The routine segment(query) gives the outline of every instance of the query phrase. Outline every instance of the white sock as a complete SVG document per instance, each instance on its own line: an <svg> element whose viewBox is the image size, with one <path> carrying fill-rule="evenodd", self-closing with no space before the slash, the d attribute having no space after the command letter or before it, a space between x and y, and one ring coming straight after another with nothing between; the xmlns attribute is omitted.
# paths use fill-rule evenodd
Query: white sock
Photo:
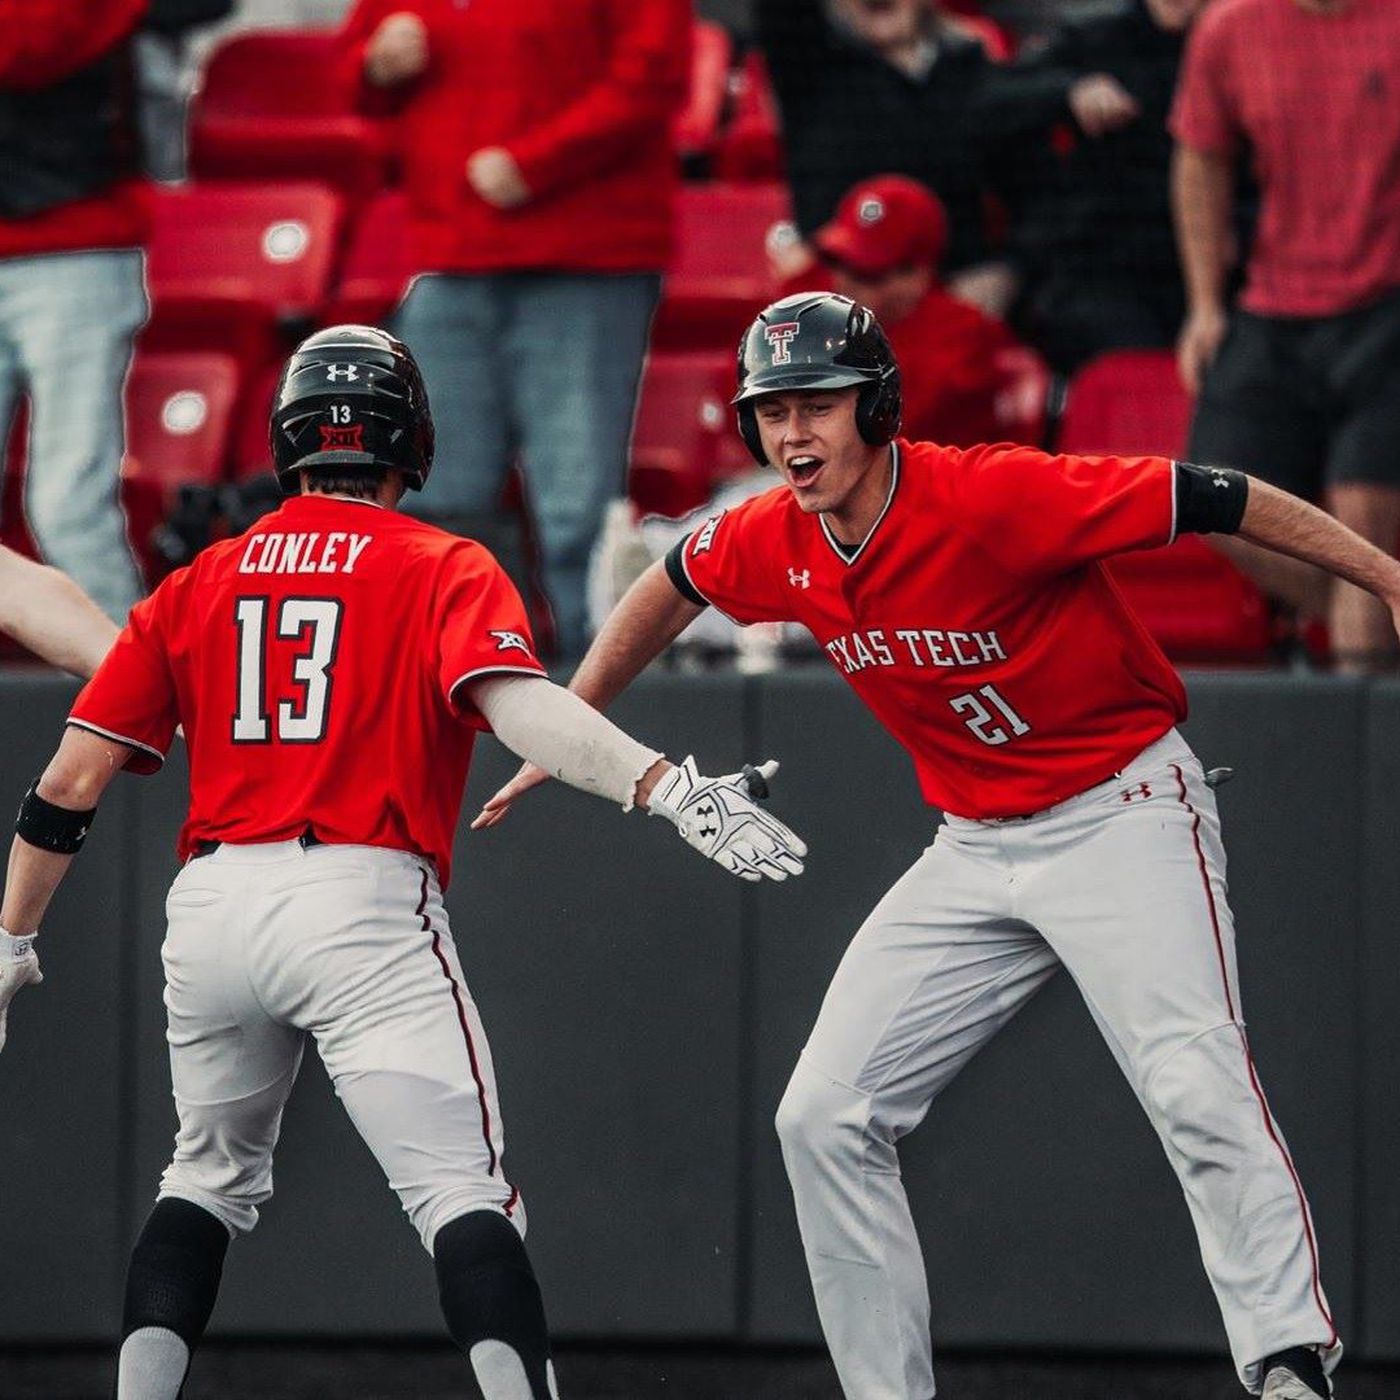
<svg viewBox="0 0 1400 1400"><path fill-rule="evenodd" d="M190 1349L179 1335L166 1328L151 1326L133 1331L122 1344L118 1366L117 1400L176 1400L190 1360Z"/></svg>
<svg viewBox="0 0 1400 1400"><path fill-rule="evenodd" d="M532 1392L525 1368L518 1353L505 1342L493 1339L478 1342L470 1348L469 1360L485 1400L532 1400ZM553 1366L550 1361L547 1365L547 1380L551 1397L559 1400Z"/></svg>

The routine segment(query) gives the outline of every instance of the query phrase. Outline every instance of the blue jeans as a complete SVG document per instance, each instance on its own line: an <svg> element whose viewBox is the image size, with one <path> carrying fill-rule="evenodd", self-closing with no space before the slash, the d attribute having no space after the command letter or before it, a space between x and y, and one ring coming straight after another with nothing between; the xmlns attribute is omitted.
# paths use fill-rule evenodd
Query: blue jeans
<svg viewBox="0 0 1400 1400"><path fill-rule="evenodd" d="M19 394L27 391L30 403L25 510L32 535L46 560L71 575L109 616L121 623L142 592L117 494L124 439L123 389L134 335L147 317L142 253L131 249L0 259L0 442L7 435Z"/></svg>
<svg viewBox="0 0 1400 1400"><path fill-rule="evenodd" d="M494 511L514 455L519 452L540 550L543 582L552 608L560 653L577 654L586 640L585 573L607 503L625 492L627 457L639 382L653 312L660 290L660 276L527 273L488 275L424 275L413 283L397 315L397 329L423 369L437 431L436 459L428 487L408 508L439 521Z"/></svg>

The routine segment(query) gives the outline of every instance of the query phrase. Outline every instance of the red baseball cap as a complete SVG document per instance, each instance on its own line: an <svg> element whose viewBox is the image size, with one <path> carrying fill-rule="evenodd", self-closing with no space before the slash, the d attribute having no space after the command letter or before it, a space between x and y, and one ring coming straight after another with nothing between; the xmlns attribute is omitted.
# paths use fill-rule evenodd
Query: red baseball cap
<svg viewBox="0 0 1400 1400"><path fill-rule="evenodd" d="M881 175L856 184L843 197L833 218L816 232L813 243L824 257L848 267L860 276L880 277L902 266L923 264L936 268L946 250L947 220L943 205L933 192L916 180L900 175Z"/></svg>

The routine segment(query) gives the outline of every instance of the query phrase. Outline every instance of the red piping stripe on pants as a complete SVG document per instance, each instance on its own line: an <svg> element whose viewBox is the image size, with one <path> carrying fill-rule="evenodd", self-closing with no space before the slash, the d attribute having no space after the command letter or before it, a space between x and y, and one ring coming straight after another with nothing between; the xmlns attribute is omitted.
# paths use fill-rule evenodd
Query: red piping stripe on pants
<svg viewBox="0 0 1400 1400"><path fill-rule="evenodd" d="M1291 1179L1297 1196L1311 1263L1312 1286L1315 1302L1330 1332L1326 1347L1336 1346L1338 1338L1336 1327L1322 1297L1319 1261L1312 1224L1301 1182L1291 1158L1278 1134L1266 1101L1244 1030L1240 1024L1229 983L1226 959L1216 903L1199 835L1201 817L1188 799L1182 770L1177 764L1171 764L1177 780L1179 801L1192 817L1192 837L1214 934L1222 984L1229 1016L1237 1028L1246 1062L1251 1088L1259 1105L1265 1129L1284 1163Z"/></svg>

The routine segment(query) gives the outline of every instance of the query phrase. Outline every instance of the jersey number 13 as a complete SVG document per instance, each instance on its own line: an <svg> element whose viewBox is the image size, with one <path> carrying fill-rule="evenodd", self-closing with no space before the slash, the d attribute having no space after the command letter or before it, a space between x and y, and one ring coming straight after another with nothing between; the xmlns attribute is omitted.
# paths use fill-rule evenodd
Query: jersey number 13
<svg viewBox="0 0 1400 1400"><path fill-rule="evenodd" d="M338 599L288 597L276 609L276 634L280 639L301 641L302 645L292 656L291 681L299 693L276 704L276 739L283 743L317 743L325 737L332 686L332 671L338 651L343 605ZM237 695L231 735L234 743L269 743L274 720L268 709L269 667L267 640L269 597L245 597L237 599L235 617L238 637Z"/></svg>

